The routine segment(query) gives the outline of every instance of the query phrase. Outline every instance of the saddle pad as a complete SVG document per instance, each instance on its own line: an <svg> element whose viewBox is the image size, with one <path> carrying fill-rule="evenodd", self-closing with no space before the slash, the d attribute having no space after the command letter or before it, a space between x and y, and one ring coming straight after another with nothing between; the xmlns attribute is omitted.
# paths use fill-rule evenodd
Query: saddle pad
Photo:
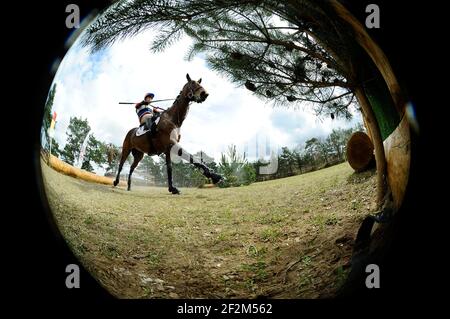
<svg viewBox="0 0 450 319"><path fill-rule="evenodd" d="M150 129L145 129L145 125L141 125L136 131L136 136L140 136L148 132L149 130ZM159 116L155 121L154 124L157 125L158 125L160 118Z"/></svg>
<svg viewBox="0 0 450 319"><path fill-rule="evenodd" d="M141 125L136 131L136 136L140 136L148 132L150 130L146 129L145 130L145 125Z"/></svg>

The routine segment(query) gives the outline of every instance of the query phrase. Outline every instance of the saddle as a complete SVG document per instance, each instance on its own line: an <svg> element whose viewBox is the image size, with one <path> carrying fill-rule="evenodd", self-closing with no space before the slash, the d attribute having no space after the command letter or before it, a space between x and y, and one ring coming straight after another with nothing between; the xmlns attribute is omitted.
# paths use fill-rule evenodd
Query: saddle
<svg viewBox="0 0 450 319"><path fill-rule="evenodd" d="M151 134L155 134L157 130L157 126L159 122L160 118L160 115L159 114L153 116L150 121L150 127L148 127L147 122L145 122L139 126L139 127L136 131L136 136L140 136L145 134L151 131Z"/></svg>

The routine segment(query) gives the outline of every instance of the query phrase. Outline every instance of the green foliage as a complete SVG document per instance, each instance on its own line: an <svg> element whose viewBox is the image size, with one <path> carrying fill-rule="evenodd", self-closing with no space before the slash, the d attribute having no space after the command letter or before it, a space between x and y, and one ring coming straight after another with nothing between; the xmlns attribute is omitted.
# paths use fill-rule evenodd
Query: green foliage
<svg viewBox="0 0 450 319"><path fill-rule="evenodd" d="M182 162L178 163L172 163L172 168L173 178L177 185L184 187L200 187L207 183L208 179L202 175L202 173L191 164Z"/></svg>
<svg viewBox="0 0 450 319"><path fill-rule="evenodd" d="M52 108L54 103L54 99L56 94L56 82L51 88L49 92L47 100L44 107L43 126L46 136L48 136L48 132L47 131L50 126L52 117Z"/></svg>
<svg viewBox="0 0 450 319"><path fill-rule="evenodd" d="M66 144L61 154L63 160L69 164L74 165L76 160L78 160L83 143L91 129L87 119L72 117L71 116L68 128L66 132L67 138ZM92 172L94 169L91 163L95 163L100 166L108 163L108 146L104 143L96 139L92 133L88 138L82 165L81 168Z"/></svg>
<svg viewBox="0 0 450 319"><path fill-rule="evenodd" d="M194 42L186 54L186 59L191 59L198 53L204 53L209 67L225 76L232 82L244 86L262 99L268 99L280 105L286 104L297 106L306 102L319 116L351 118L350 108L354 105L353 88L358 85L359 77L355 75L354 61L359 61L360 48L354 45L354 36L347 25L336 18L328 1L305 0L294 8L292 3L267 0L197 0L187 1L131 0L118 2L100 16L87 30L83 39L84 45L90 45L94 51L110 45L118 40L135 35L147 28L158 30L151 45L153 52L161 52L185 35L189 36Z"/></svg>
<svg viewBox="0 0 450 319"><path fill-rule="evenodd" d="M328 164L331 154L331 148L330 144L327 142L327 139L319 138L314 138L307 140L305 144L305 151L313 161L320 162L324 162Z"/></svg>
<svg viewBox="0 0 450 319"><path fill-rule="evenodd" d="M69 125L66 132L67 138L66 144L61 154L64 161L72 165L74 165L76 159L78 159L83 142L90 130L90 127L88 123L87 119L84 119L75 117L71 117L70 120Z"/></svg>
<svg viewBox="0 0 450 319"><path fill-rule="evenodd" d="M293 153L293 162L296 166L296 169L300 171L300 173L302 173L302 169L305 163L306 162L304 156L303 158L301 154L298 150L294 150Z"/></svg>
<svg viewBox="0 0 450 319"><path fill-rule="evenodd" d="M178 186L185 187L200 187L209 182L207 178L203 176L201 172L191 164L183 162L177 163L172 163L172 175L174 183ZM156 162L151 156L145 156L140 165L140 173L152 184L160 186L167 186L167 170L165 158L165 155L161 155ZM211 170L215 171L216 165L213 161L213 159L204 153L198 152L193 156L199 160L202 159L207 163L205 163Z"/></svg>
<svg viewBox="0 0 450 319"><path fill-rule="evenodd" d="M326 139L319 138L317 142L317 149L319 156L320 159L327 165L328 165L332 154L332 151L331 146Z"/></svg>
<svg viewBox="0 0 450 319"><path fill-rule="evenodd" d="M332 133L328 136L326 140L329 145L336 156L341 159L343 158L346 144L350 137L353 132L353 129L349 128L351 129L333 129Z"/></svg>
<svg viewBox="0 0 450 319"><path fill-rule="evenodd" d="M107 145L100 141L95 138L94 135L90 135L88 141L86 148L86 152L84 157L82 166L81 168L91 172L94 171L91 162L93 162L100 166L108 163L107 156Z"/></svg>
<svg viewBox="0 0 450 319"><path fill-rule="evenodd" d="M89 160L88 159L84 159L83 163L82 164L81 169L83 169L87 171L92 172L94 171L94 169L91 164Z"/></svg>
<svg viewBox="0 0 450 319"><path fill-rule="evenodd" d="M105 144L106 158L106 162L107 166L106 167L106 171L105 175L108 174L115 174L118 168L119 161L119 157L121 153L120 148L117 146L111 143L107 144Z"/></svg>
<svg viewBox="0 0 450 319"><path fill-rule="evenodd" d="M50 147L50 137L48 133L48 130L50 126L52 118L52 110L56 93L56 83L51 88L48 95L47 100L44 107L43 122L42 120L41 141L43 136L45 139L45 144L43 144L48 151ZM52 137L52 147L51 151L53 155L58 156L60 152L58 143Z"/></svg>
<svg viewBox="0 0 450 319"><path fill-rule="evenodd" d="M59 157L61 153L60 147L58 142L53 138L52 137L51 154L57 157Z"/></svg>
<svg viewBox="0 0 450 319"><path fill-rule="evenodd" d="M243 167L243 184L245 185L249 185L254 182L256 181L256 171L252 164L246 163Z"/></svg>
<svg viewBox="0 0 450 319"><path fill-rule="evenodd" d="M278 168L275 174L269 175L256 175L256 180L259 181L277 178L281 178L304 173L339 163L345 160L345 150L347 142L353 132L363 130L362 124L357 124L355 127L347 129L333 129L331 133L325 138L314 137L306 140L303 148L298 147L294 149L290 149L287 147L282 147L280 152L277 157L278 163ZM258 161L251 164L257 173L260 167L268 164L258 160Z"/></svg>
<svg viewBox="0 0 450 319"><path fill-rule="evenodd" d="M295 160L294 153L287 148L288 147L283 147L278 157L278 167L277 174L279 177L283 177L290 176L294 175Z"/></svg>
<svg viewBox="0 0 450 319"><path fill-rule="evenodd" d="M242 264L242 270L248 273L250 273L251 276L254 281L261 281L267 278L268 277L267 268L267 264L263 261L258 261L251 264ZM254 283L253 281L252 284Z"/></svg>
<svg viewBox="0 0 450 319"><path fill-rule="evenodd" d="M167 177L165 164L165 160L164 156L159 156L159 161L155 161L151 156L145 155L143 159L140 163L138 168L140 168L143 173L143 176L151 183L155 185L162 186L167 186Z"/></svg>
<svg viewBox="0 0 450 319"><path fill-rule="evenodd" d="M244 185L248 185L256 180L256 172L255 168L252 164L248 163L247 159L243 156L239 155L236 149L236 145L230 145L228 149L227 153L222 153L220 162L219 163L219 173L223 175L224 179L219 185L221 187L232 187Z"/></svg>

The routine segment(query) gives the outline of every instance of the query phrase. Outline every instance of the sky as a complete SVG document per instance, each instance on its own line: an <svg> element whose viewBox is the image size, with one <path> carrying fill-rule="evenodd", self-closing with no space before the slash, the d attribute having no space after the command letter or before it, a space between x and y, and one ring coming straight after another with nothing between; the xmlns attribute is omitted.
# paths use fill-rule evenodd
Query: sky
<svg viewBox="0 0 450 319"><path fill-rule="evenodd" d="M119 105L118 102L140 102L148 91L155 94L154 100L176 98L186 81L186 72L195 80L202 78L201 83L210 95L203 104L192 103L188 114L181 128L181 146L193 154L202 151L218 160L221 154L233 143L239 151L246 150L250 158L254 156L257 143L268 144L275 151L284 146L291 148L302 147L307 139L314 137L325 137L335 128L343 128L352 127L361 120L360 114L355 114L351 121L326 119L320 120L310 110L303 108L296 109L275 108L272 104L259 99L244 87L238 87L208 68L202 55L196 56L190 61L184 60L191 42L188 37L184 37L161 53L155 54L150 51L150 44L155 34L154 30L147 30L134 37L116 43L112 46L92 54L76 40L60 64L53 81L57 86L53 109L58 114L55 129L55 138L62 149L66 143L66 129L72 116L87 118L95 137L104 142L121 146L127 132L139 124L133 105ZM165 108L171 105L171 101L154 104ZM102 169L97 169L97 173L102 173Z"/></svg>

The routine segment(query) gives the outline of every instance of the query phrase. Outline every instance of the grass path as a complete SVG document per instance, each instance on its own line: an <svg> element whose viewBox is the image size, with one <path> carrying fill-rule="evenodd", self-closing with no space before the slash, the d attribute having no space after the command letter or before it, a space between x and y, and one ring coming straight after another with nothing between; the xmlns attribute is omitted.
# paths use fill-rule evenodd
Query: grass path
<svg viewBox="0 0 450 319"><path fill-rule="evenodd" d="M217 188L207 189L181 188L182 196L171 195L166 188L152 187L134 187L130 193L123 189L90 183L57 173L42 162L43 175L47 193L57 224L72 250L90 272L113 294L122 298L251 298L262 296L273 298L313 298L330 296L345 278L353 240L360 222L374 206L375 194L374 172L354 174L349 165L345 163L307 174L240 187L223 189Z"/></svg>

